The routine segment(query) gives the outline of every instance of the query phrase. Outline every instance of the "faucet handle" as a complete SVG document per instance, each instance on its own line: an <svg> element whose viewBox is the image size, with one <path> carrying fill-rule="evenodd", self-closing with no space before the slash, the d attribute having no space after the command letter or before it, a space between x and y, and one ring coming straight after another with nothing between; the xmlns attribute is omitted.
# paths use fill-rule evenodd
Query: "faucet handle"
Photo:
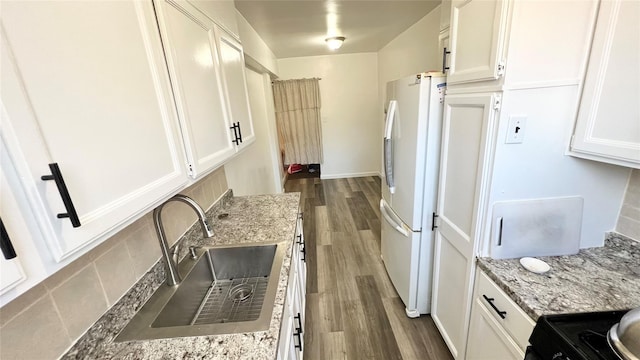
<svg viewBox="0 0 640 360"><path fill-rule="evenodd" d="M202 221L204 236L205 238L209 238L213 236L214 234L211 226L206 218Z"/></svg>
<svg viewBox="0 0 640 360"><path fill-rule="evenodd" d="M191 259L195 260L196 258L197 260L196 250L203 248L199 246L189 246L189 251Z"/></svg>

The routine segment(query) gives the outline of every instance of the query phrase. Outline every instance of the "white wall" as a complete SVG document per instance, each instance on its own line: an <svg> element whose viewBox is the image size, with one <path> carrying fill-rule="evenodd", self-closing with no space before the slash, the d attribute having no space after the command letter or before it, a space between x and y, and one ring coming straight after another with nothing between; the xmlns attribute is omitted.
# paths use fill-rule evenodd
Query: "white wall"
<svg viewBox="0 0 640 360"><path fill-rule="evenodd" d="M440 53L438 40L441 6L437 7L390 42L378 52L378 87L379 91L378 116L381 120L378 129L378 138L382 139L382 134L384 122L384 103L386 99L386 83L415 73L438 69L440 62ZM380 142L376 151L380 154L379 169L379 174L382 174L382 146Z"/></svg>
<svg viewBox="0 0 640 360"><path fill-rule="evenodd" d="M390 42L378 52L378 72L380 95L380 99L385 99L386 82L416 73L433 70L440 71L439 68L441 54L439 50L438 41L440 17L440 5Z"/></svg>
<svg viewBox="0 0 640 360"><path fill-rule="evenodd" d="M377 75L378 71L377 53L358 53L354 54L345 54L278 59L278 65L281 79L290 79L320 77L322 133L323 140L324 162L321 167L321 178L336 178L375 175L379 174L380 123L383 119L379 116L378 85Z"/></svg>
<svg viewBox="0 0 640 360"><path fill-rule="evenodd" d="M280 178L278 159L272 155L278 153L276 137L275 119L267 113L270 108L267 102L272 100L271 87L269 75L265 74L260 74L249 69L246 69L248 91L252 117L256 140L242 152L225 164L225 171L229 188L233 189L235 195L241 196L281 192L282 186Z"/></svg>
<svg viewBox="0 0 640 360"><path fill-rule="evenodd" d="M240 13L236 11L236 16L240 39L242 43L245 57L248 57L265 70L277 76L278 72L277 60L274 54L255 30Z"/></svg>
<svg viewBox="0 0 640 360"><path fill-rule="evenodd" d="M630 171L626 168L577 158L565 155L573 129L575 105L578 96L577 85L508 91L503 93L503 106L500 111L500 117L494 162L494 173L492 178L490 204L497 201L574 196L581 196L584 200L583 216L580 248L602 246L605 232L614 230ZM523 144L505 144L509 116L527 116ZM491 207L487 217L484 243L488 245L491 225Z"/></svg>

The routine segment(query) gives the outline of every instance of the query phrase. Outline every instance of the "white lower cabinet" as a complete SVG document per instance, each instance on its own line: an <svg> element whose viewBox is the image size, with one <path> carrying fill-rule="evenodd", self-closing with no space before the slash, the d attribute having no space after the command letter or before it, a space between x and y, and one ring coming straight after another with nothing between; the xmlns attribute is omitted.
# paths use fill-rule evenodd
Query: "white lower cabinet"
<svg viewBox="0 0 640 360"><path fill-rule="evenodd" d="M296 236L292 254L291 265L282 322L279 340L277 359L282 360L299 360L303 359L304 344L304 334L306 295L306 263L304 245L304 240L302 222L302 215L300 213L296 230Z"/></svg>
<svg viewBox="0 0 640 360"><path fill-rule="evenodd" d="M509 359L518 360L523 359L530 335L535 325L534 321L525 313L483 272L479 269L477 273L467 343L466 360L493 360L498 359L505 360Z"/></svg>

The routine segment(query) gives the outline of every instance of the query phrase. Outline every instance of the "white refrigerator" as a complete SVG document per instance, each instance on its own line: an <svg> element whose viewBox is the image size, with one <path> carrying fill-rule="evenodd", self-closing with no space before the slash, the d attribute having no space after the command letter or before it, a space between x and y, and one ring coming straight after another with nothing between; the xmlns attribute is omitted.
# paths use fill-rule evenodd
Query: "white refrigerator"
<svg viewBox="0 0 640 360"><path fill-rule="evenodd" d="M405 304L407 316L414 317L430 313L434 233L432 226L435 214L437 196L442 116L446 79L442 73L421 73L387 83L387 93L386 118L384 132L384 179L382 183L382 196L380 207L382 217L381 234L381 255L387 271L399 296Z"/></svg>

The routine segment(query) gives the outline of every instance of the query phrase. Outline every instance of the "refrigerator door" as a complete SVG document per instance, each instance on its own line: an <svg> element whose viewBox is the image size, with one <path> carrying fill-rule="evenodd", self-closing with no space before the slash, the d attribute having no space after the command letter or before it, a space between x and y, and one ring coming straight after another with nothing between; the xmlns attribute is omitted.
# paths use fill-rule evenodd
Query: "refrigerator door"
<svg viewBox="0 0 640 360"><path fill-rule="evenodd" d="M407 315L411 317L416 317L421 313L417 307L417 290L419 272L420 238L420 233L413 232L407 225L402 222L389 206L384 199L381 199L380 205L380 209L383 219L381 226L381 242L382 258L389 276L398 294L406 306Z"/></svg>
<svg viewBox="0 0 640 360"><path fill-rule="evenodd" d="M390 137L391 153L393 158L390 162L392 166L393 186L391 193L391 199L386 199L396 214L413 230L421 231L423 194L427 144L427 134L429 106L429 86L432 78L413 75L393 82L393 91L396 96L389 107L388 116L395 115L390 127L388 123L385 132L385 144Z"/></svg>

